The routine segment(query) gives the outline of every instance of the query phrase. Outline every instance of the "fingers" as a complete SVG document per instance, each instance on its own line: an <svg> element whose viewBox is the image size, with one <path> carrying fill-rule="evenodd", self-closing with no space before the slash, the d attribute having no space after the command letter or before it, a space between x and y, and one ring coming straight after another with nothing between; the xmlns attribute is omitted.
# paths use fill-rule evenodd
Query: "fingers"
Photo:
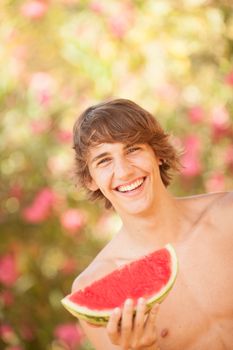
<svg viewBox="0 0 233 350"><path fill-rule="evenodd" d="M146 304L144 299L143 298L139 298L137 305L136 317L135 318L134 327L135 331L138 335L142 333L144 325L145 316L146 308Z"/></svg>
<svg viewBox="0 0 233 350"><path fill-rule="evenodd" d="M128 349L130 344L133 327L133 321L134 305L133 300L129 299L128 298L124 304L122 311L118 308L117 307L111 315L109 321L107 325L107 331L110 338L113 344L117 345L121 345L122 349ZM120 328L119 326L120 323Z"/></svg>
<svg viewBox="0 0 233 350"><path fill-rule="evenodd" d="M141 298L138 301L136 308L136 314L134 318L134 303L132 299L127 299L122 309L116 308L110 317L106 329L112 343L116 345L120 345L123 349L127 349L131 346L138 348L144 346L150 346L156 343L157 345L156 319L158 312L159 304L155 304L149 312L150 313L146 314L147 308L145 299Z"/></svg>
<svg viewBox="0 0 233 350"><path fill-rule="evenodd" d="M159 308L159 304L155 304L150 311L147 319L146 322L145 326L148 327L156 329L156 320Z"/></svg>
<svg viewBox="0 0 233 350"><path fill-rule="evenodd" d="M126 348L129 344L131 337L132 328L133 322L133 313L134 309L133 300L129 299L127 299L123 307L122 317L121 326L121 332L122 342L122 346Z"/></svg>
<svg viewBox="0 0 233 350"><path fill-rule="evenodd" d="M119 324L121 316L121 312L120 308L115 308L113 312L110 316L108 323L106 327L107 332L113 344L117 344L119 336Z"/></svg>

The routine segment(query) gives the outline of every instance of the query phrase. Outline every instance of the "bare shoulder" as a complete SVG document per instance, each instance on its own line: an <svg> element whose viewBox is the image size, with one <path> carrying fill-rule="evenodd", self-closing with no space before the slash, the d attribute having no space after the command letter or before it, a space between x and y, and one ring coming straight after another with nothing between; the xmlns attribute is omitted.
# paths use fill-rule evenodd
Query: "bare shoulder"
<svg viewBox="0 0 233 350"><path fill-rule="evenodd" d="M224 243L230 247L232 247L233 241L233 193L232 191L230 192L225 192L223 196L222 196L217 200L210 213L210 221L213 227L214 226L221 234L223 239L223 243Z"/></svg>
<svg viewBox="0 0 233 350"><path fill-rule="evenodd" d="M190 207L194 208L196 207L201 214L204 214L205 218L209 225L220 228L233 227L233 191L226 192L222 192L210 193L188 197L188 199L190 202Z"/></svg>
<svg viewBox="0 0 233 350"><path fill-rule="evenodd" d="M210 215L213 221L217 223L218 222L225 225L229 225L233 223L233 191L228 191L230 192L222 192L220 196L217 198L212 207L210 213Z"/></svg>
<svg viewBox="0 0 233 350"><path fill-rule="evenodd" d="M214 217L216 214L221 215L226 215L232 210L233 204L233 192L215 192L211 193L207 193L196 195L180 198L182 202L187 203L189 210L194 212L199 217L205 216L209 217Z"/></svg>
<svg viewBox="0 0 233 350"><path fill-rule="evenodd" d="M201 194L188 197L182 198L182 201L186 202L188 207L189 211L194 213L194 220L197 216L199 222L206 227L206 232L219 234L220 237L229 239L233 241L233 191L227 192L221 192Z"/></svg>
<svg viewBox="0 0 233 350"><path fill-rule="evenodd" d="M215 200L210 207L208 211L205 219L206 227L206 232L209 232L209 238L214 242L215 242L218 247L218 251L223 253L225 258L232 256L233 234L233 192L222 192L221 195L217 196Z"/></svg>
<svg viewBox="0 0 233 350"><path fill-rule="evenodd" d="M89 285L96 280L106 275L116 269L116 265L114 264L113 260L109 259L107 259L96 257L92 262L79 276L77 276L72 285L72 292L76 291L77 290L82 289Z"/></svg>
<svg viewBox="0 0 233 350"><path fill-rule="evenodd" d="M87 267L74 281L72 287L72 292L77 290L82 289L89 285L96 280L110 273L117 268L115 260L116 251L118 250L119 245L118 234L122 231L119 231L103 248L93 260Z"/></svg>
<svg viewBox="0 0 233 350"><path fill-rule="evenodd" d="M190 207L196 209L194 208L199 208L201 212L202 211L207 210L211 207L227 194L228 192L214 192L212 193L206 193L180 198L183 201L190 203Z"/></svg>
<svg viewBox="0 0 233 350"><path fill-rule="evenodd" d="M229 191L227 192L222 192L222 194L219 198L219 199L216 203L216 208L219 207L220 207L225 210L232 210L233 206L233 191Z"/></svg>

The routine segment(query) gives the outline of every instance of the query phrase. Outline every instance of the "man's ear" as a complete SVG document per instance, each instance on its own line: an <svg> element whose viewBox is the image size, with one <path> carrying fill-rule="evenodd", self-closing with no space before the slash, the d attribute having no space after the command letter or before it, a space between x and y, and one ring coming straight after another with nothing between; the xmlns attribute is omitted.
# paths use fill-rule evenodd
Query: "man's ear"
<svg viewBox="0 0 233 350"><path fill-rule="evenodd" d="M97 186L96 182L92 179L90 180L86 183L87 188L92 191L94 192L95 191L99 189L98 184Z"/></svg>
<svg viewBox="0 0 233 350"><path fill-rule="evenodd" d="M162 159L164 158L159 158L158 160L158 164L160 165L164 165L162 164L166 163L166 160Z"/></svg>

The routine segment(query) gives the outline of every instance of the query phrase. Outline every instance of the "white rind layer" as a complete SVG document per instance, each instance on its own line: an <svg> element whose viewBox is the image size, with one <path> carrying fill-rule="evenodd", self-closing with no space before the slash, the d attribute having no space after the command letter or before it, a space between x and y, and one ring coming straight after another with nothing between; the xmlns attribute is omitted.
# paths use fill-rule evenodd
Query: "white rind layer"
<svg viewBox="0 0 233 350"><path fill-rule="evenodd" d="M157 302L161 302L166 296L172 287L175 281L177 275L178 269L178 262L175 250L171 244L168 244L164 246L170 253L171 255L172 264L171 262L172 268L172 273L168 282L160 291L150 298L146 300L146 303L149 311L153 304ZM78 305L69 300L69 295L64 298L61 301L64 307L74 315L78 317L86 319L85 314L87 317L94 318L109 317L113 309L98 310L90 309L80 305Z"/></svg>

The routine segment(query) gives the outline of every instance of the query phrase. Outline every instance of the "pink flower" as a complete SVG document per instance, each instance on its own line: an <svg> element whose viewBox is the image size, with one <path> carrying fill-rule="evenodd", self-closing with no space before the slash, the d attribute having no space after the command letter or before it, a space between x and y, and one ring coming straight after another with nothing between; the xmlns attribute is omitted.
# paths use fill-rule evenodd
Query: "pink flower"
<svg viewBox="0 0 233 350"><path fill-rule="evenodd" d="M212 174L206 182L205 186L208 192L224 191L225 189L225 182L224 175L221 173L215 172L217 173Z"/></svg>
<svg viewBox="0 0 233 350"><path fill-rule="evenodd" d="M77 261L73 258L69 258L67 259L66 259L60 269L63 274L65 275L69 275L75 272L76 270L77 272Z"/></svg>
<svg viewBox="0 0 233 350"><path fill-rule="evenodd" d="M113 15L110 19L109 25L110 25L111 32L118 38L120 38L124 37L125 33L127 32L128 26L127 21L122 17L117 14L118 15Z"/></svg>
<svg viewBox="0 0 233 350"><path fill-rule="evenodd" d="M218 139L227 135L229 132L230 125L229 120L230 120L228 111L227 110L224 106L219 105L214 107L211 113L211 120L212 134L214 139Z"/></svg>
<svg viewBox="0 0 233 350"><path fill-rule="evenodd" d="M19 276L18 270L17 268L15 256L9 253L0 257L0 283L4 284L6 286L10 286L14 285Z"/></svg>
<svg viewBox="0 0 233 350"><path fill-rule="evenodd" d="M11 341L15 339L15 334L13 329L10 325L5 323L6 324L1 324L0 327L0 336L6 343L10 343Z"/></svg>
<svg viewBox="0 0 233 350"><path fill-rule="evenodd" d="M89 6L92 11L98 14L102 14L104 12L103 9L104 11L103 6L103 4L100 4L99 1L94 0L90 2Z"/></svg>
<svg viewBox="0 0 233 350"><path fill-rule="evenodd" d="M6 324L0 324L0 336L4 336L2 335L7 334L13 332L13 330L11 326L5 323Z"/></svg>
<svg viewBox="0 0 233 350"><path fill-rule="evenodd" d="M30 341L34 339L35 337L35 331L31 325L29 324L24 323L21 325L20 332L20 333L23 339L27 340L25 341Z"/></svg>
<svg viewBox="0 0 233 350"><path fill-rule="evenodd" d="M72 139L72 132L68 130L59 130L56 134L56 136L59 142L64 143L71 143Z"/></svg>
<svg viewBox="0 0 233 350"><path fill-rule="evenodd" d="M132 8L133 7L128 4L123 4L121 5L119 1L119 9L112 14L109 15L109 27L111 31L114 36L120 39L124 37L127 32L131 27L133 24L133 13Z"/></svg>
<svg viewBox="0 0 233 350"><path fill-rule="evenodd" d="M188 135L183 141L186 152L193 155L198 155L201 148L201 142L199 138L195 135Z"/></svg>
<svg viewBox="0 0 233 350"><path fill-rule="evenodd" d="M177 90L176 86L168 82L164 82L164 83L157 87L156 88L156 95L157 95L167 103L172 104L176 104L179 97L178 88Z"/></svg>
<svg viewBox="0 0 233 350"><path fill-rule="evenodd" d="M66 345L68 346L69 350L75 350L81 343L83 339L83 334L80 327L78 325L71 323L64 323L66 324L61 324L56 327L54 333L55 337Z"/></svg>
<svg viewBox="0 0 233 350"><path fill-rule="evenodd" d="M232 144L227 148L225 156L225 163L229 169L233 171L233 144Z"/></svg>
<svg viewBox="0 0 233 350"><path fill-rule="evenodd" d="M193 135L188 135L184 140L185 153L184 154L181 158L181 162L184 167L181 171L181 174L186 177L194 177L200 174L200 173L202 169L200 159L200 153L201 145L200 140L197 136Z"/></svg>
<svg viewBox="0 0 233 350"><path fill-rule="evenodd" d="M30 123L30 127L34 135L39 135L44 133L48 131L51 125L51 124L50 120L44 119L40 119L42 120L35 120Z"/></svg>
<svg viewBox="0 0 233 350"><path fill-rule="evenodd" d="M85 218L84 214L77 209L67 209L61 216L61 223L65 230L66 230L70 233L73 234L79 230L84 224L85 222Z"/></svg>
<svg viewBox="0 0 233 350"><path fill-rule="evenodd" d="M31 76L30 83L30 88L35 94L38 100L38 102L42 104L47 106L50 102L55 89L55 81L53 77L48 73L44 72L36 72Z"/></svg>
<svg viewBox="0 0 233 350"><path fill-rule="evenodd" d="M9 197L14 197L18 199L21 199L23 194L23 190L21 186L22 185L20 185L16 183L15 184L14 183L10 189L9 193Z"/></svg>
<svg viewBox="0 0 233 350"><path fill-rule="evenodd" d="M226 110L225 106L219 105L220 106L215 106L212 111L211 116L212 114L212 122L214 126L218 127L222 128L221 127L226 125L227 122L228 124L229 119L229 115L227 110Z"/></svg>
<svg viewBox="0 0 233 350"><path fill-rule="evenodd" d="M55 194L52 190L48 188L44 188L36 195L31 205L23 210L22 217L27 221L31 223L39 223L45 221L49 216L56 201Z"/></svg>
<svg viewBox="0 0 233 350"><path fill-rule="evenodd" d="M198 123L204 119L205 114L203 108L200 106L196 106L192 107L188 112L188 114L189 120L193 123Z"/></svg>
<svg viewBox="0 0 233 350"><path fill-rule="evenodd" d="M225 80L226 83L233 87L233 71L232 71L226 75Z"/></svg>
<svg viewBox="0 0 233 350"><path fill-rule="evenodd" d="M3 290L0 294L0 299L5 307L7 307L11 306L14 302L14 297L11 291L9 290Z"/></svg>
<svg viewBox="0 0 233 350"><path fill-rule="evenodd" d="M202 169L200 161L197 157L189 156L191 155L187 155L182 158L182 164L184 167L181 172L182 175L186 177L193 177L198 176L201 172Z"/></svg>
<svg viewBox="0 0 233 350"><path fill-rule="evenodd" d="M39 19L44 16L48 9L48 5L46 2L37 0L33 0L35 1L28 1L23 4L21 8L21 14L25 17L29 18L30 19Z"/></svg>

